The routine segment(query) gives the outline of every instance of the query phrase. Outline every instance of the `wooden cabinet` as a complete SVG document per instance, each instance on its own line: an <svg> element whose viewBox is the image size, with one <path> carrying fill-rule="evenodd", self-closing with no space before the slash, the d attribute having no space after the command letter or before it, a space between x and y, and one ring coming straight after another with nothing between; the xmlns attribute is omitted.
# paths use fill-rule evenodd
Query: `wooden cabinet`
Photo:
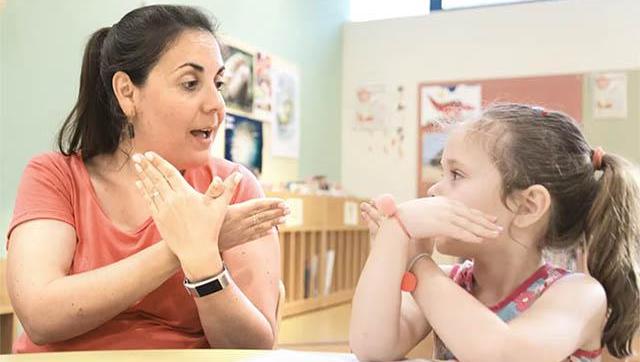
<svg viewBox="0 0 640 362"><path fill-rule="evenodd" d="M369 230L360 218L359 205L362 201L356 198L292 194L286 193L272 193L268 195L285 199L292 209L288 224L279 228L279 234L281 246L281 266L282 278L287 291L283 311L285 317L350 301L362 269L369 251Z"/></svg>

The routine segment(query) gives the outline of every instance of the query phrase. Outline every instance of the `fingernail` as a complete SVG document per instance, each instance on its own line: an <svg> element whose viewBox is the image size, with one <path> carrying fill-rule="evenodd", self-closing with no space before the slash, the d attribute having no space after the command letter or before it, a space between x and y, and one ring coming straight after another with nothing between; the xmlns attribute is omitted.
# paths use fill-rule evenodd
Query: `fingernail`
<svg viewBox="0 0 640 362"><path fill-rule="evenodd" d="M142 170L141 166L137 163L135 163L134 166L135 170L139 173L142 173L143 170Z"/></svg>
<svg viewBox="0 0 640 362"><path fill-rule="evenodd" d="M290 214L290 210L289 209L285 209L284 211L284 215L289 215Z"/></svg>
<svg viewBox="0 0 640 362"><path fill-rule="evenodd" d="M283 202L280 203L276 206L279 208L286 209L287 207L287 205Z"/></svg>
<svg viewBox="0 0 640 362"><path fill-rule="evenodd" d="M282 217L277 220L279 224L285 223L286 219L287 218Z"/></svg>
<svg viewBox="0 0 640 362"><path fill-rule="evenodd" d="M216 176L213 181L214 185L217 186L221 184L222 182L221 178L217 176Z"/></svg>
<svg viewBox="0 0 640 362"><path fill-rule="evenodd" d="M137 163L140 163L142 160L142 156L139 154L137 153L132 156L132 160Z"/></svg>
<svg viewBox="0 0 640 362"><path fill-rule="evenodd" d="M135 186L139 189L142 189L143 185L141 181L140 182L139 180L135 182Z"/></svg>
<svg viewBox="0 0 640 362"><path fill-rule="evenodd" d="M144 152L146 153L144 154L147 159L151 161L154 159L153 153L149 151L148 152Z"/></svg>
<svg viewBox="0 0 640 362"><path fill-rule="evenodd" d="M243 177L243 174L239 173L236 173L235 177L234 175L234 181L237 183L239 183Z"/></svg>

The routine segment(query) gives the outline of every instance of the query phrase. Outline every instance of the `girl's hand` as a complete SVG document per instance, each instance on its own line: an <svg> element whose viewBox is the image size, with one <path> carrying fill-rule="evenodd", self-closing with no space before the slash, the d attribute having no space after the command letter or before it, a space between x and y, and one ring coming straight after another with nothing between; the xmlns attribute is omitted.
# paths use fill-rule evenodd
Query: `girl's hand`
<svg viewBox="0 0 640 362"><path fill-rule="evenodd" d="M486 214L478 210L472 209L459 202L443 197L428 197L408 201L398 205L398 215L414 239L432 239L436 237L446 237L468 242L478 243L487 238L496 238L503 229L495 223L498 218Z"/></svg>
<svg viewBox="0 0 640 362"><path fill-rule="evenodd" d="M226 214L227 208L235 189L242 177L241 173L234 173L223 181L218 177L214 178L206 193L202 194L191 187L176 168L158 155L152 152L147 152L144 156L137 154L132 157L139 179L135 184L143 193L149 205L154 222L162 237L184 267L186 263L210 263L219 257L218 239L221 227Z"/></svg>
<svg viewBox="0 0 640 362"><path fill-rule="evenodd" d="M377 209L374 202L370 201L371 202L364 202L360 204L361 216L366 223L369 229L370 235L370 239L374 241L381 223L383 217L381 212Z"/></svg>
<svg viewBox="0 0 640 362"><path fill-rule="evenodd" d="M252 241L272 233L274 227L285 222L285 217L290 214L290 210L283 200L278 198L264 198L260 199L254 199L228 206L225 218L220 231L220 236L219 245L220 251L224 251L249 241Z"/></svg>

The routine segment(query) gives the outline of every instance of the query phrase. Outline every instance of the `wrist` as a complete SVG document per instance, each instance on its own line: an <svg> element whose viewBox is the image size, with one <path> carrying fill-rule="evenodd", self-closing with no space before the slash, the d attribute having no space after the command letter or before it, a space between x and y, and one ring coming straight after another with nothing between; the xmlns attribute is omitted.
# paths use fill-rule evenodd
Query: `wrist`
<svg viewBox="0 0 640 362"><path fill-rule="evenodd" d="M186 255L182 255L180 258L180 264L187 279L192 282L196 282L210 277L219 273L223 270L223 263L220 255L215 249L215 252L209 251Z"/></svg>
<svg viewBox="0 0 640 362"><path fill-rule="evenodd" d="M384 237L386 236L394 240L393 244L397 246L397 242L409 243L410 238L405 232L399 221L392 217L393 218L386 218L381 222L379 230L377 235Z"/></svg>

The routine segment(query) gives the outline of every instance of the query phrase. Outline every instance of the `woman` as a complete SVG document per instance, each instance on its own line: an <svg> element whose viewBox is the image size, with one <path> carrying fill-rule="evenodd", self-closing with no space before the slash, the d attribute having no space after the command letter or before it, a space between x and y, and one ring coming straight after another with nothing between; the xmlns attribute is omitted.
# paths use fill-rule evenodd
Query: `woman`
<svg viewBox="0 0 640 362"><path fill-rule="evenodd" d="M115 25L94 32L84 53L78 101L59 133L60 153L43 154L32 159L23 174L8 235L8 287L12 303L26 331L14 344L15 352L109 349L208 348L271 348L274 342L279 273L279 246L275 227L289 211L279 199L253 200L264 196L251 172L234 163L211 158L210 148L226 109L219 91L224 68L213 24L197 9L180 6L148 6L131 11Z"/></svg>

